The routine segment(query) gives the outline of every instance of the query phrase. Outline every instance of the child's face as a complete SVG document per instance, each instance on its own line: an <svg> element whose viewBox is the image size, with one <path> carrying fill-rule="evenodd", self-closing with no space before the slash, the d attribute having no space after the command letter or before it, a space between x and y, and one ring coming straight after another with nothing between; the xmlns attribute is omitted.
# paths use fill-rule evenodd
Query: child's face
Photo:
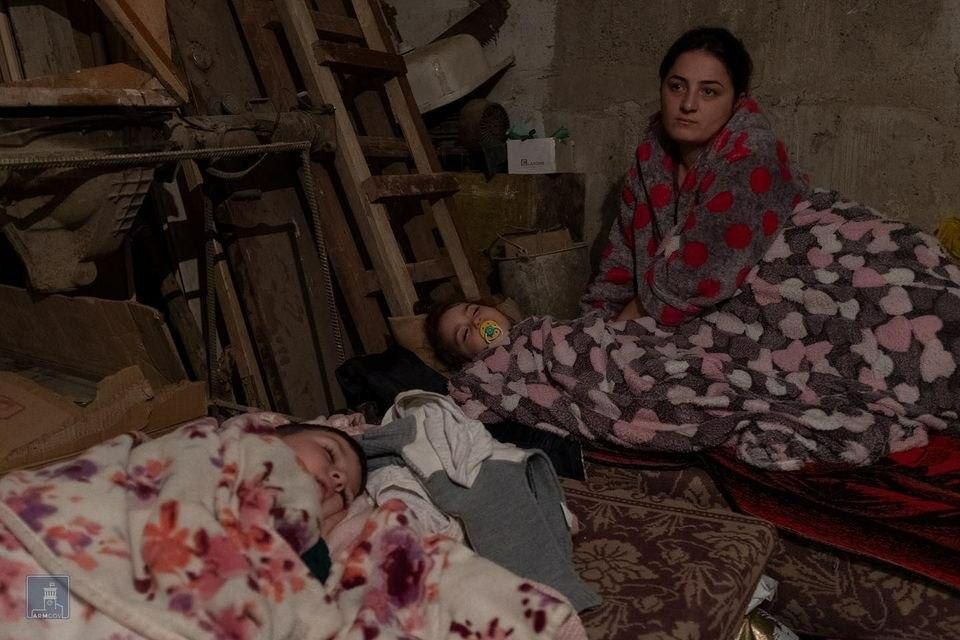
<svg viewBox="0 0 960 640"><path fill-rule="evenodd" d="M356 453L346 441L346 437L324 431L306 431L283 437L282 441L292 448L300 465L315 478L321 489L321 503L336 496L342 496L344 509L360 493L362 472L360 461Z"/></svg>
<svg viewBox="0 0 960 640"><path fill-rule="evenodd" d="M466 360L470 360L506 335L510 331L511 324L508 318L494 308L473 303L461 303L447 310L441 317L437 327L440 341L444 348L461 356Z"/></svg>

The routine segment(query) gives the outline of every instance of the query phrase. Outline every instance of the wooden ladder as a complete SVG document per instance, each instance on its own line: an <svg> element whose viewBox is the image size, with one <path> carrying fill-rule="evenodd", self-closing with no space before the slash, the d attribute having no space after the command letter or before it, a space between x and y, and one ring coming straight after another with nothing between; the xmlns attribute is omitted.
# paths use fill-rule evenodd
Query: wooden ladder
<svg viewBox="0 0 960 640"><path fill-rule="evenodd" d="M405 64L388 35L378 0L349 0L356 17L312 10L304 0L274 0L281 25L312 103L333 105L338 135L335 167L374 269L363 273L344 273L343 264L334 266L355 320L362 320L371 307L357 298L382 291L391 315L411 315L419 298L415 284L455 278L466 299L478 299L480 293L451 215L452 203L450 197L458 188L452 175L439 172L439 164L405 76ZM352 76L381 77L390 112L402 135L394 136L390 121L384 121L378 131L372 133L369 126L361 133L341 90ZM388 205L414 201L431 214L445 250L423 248L433 240L424 240L423 220L417 225L420 239L410 238L415 260L407 261L392 227ZM374 175L370 162L373 158L412 162L409 173ZM336 263L336 252L330 251Z"/></svg>

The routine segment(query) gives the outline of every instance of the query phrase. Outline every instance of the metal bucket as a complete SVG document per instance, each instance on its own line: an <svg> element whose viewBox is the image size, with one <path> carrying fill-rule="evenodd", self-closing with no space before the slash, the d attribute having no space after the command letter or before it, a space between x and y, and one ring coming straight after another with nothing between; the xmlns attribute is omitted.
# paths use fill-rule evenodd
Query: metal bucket
<svg viewBox="0 0 960 640"><path fill-rule="evenodd" d="M503 293L516 301L526 315L548 315L561 319L571 319L579 316L579 301L584 292L590 276L590 267L587 243L577 243L569 247L548 253L507 258L503 257L493 258L497 266Z"/></svg>

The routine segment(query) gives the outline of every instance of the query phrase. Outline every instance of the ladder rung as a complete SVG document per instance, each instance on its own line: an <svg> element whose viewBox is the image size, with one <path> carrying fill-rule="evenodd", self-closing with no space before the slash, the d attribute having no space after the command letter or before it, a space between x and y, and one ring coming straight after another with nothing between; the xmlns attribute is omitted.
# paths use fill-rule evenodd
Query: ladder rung
<svg viewBox="0 0 960 640"><path fill-rule="evenodd" d="M418 174L384 175L372 176L363 183L363 188L368 198L371 203L380 203L386 200L400 198L425 198L433 200L456 193L459 189L457 182L452 174L444 173Z"/></svg>
<svg viewBox="0 0 960 640"><path fill-rule="evenodd" d="M448 256L444 255L440 257L407 264L407 269L414 283L421 283L442 280L455 277L455 270ZM365 292L368 295L380 290L379 280L375 270L367 270L363 277Z"/></svg>
<svg viewBox="0 0 960 640"><path fill-rule="evenodd" d="M381 158L402 159L409 158L411 154L409 147L403 138L396 137L374 136L358 136L359 143L365 156L373 158Z"/></svg>
<svg viewBox="0 0 960 640"><path fill-rule="evenodd" d="M405 60L399 55L363 48L349 46L327 42L318 42L315 46L315 53L320 64L344 71L364 73L379 73L395 76L406 74Z"/></svg>
<svg viewBox="0 0 960 640"><path fill-rule="evenodd" d="M321 38L326 38L355 40L361 42L365 41L360 23L355 19L330 13L317 11L311 11L311 16L314 26Z"/></svg>

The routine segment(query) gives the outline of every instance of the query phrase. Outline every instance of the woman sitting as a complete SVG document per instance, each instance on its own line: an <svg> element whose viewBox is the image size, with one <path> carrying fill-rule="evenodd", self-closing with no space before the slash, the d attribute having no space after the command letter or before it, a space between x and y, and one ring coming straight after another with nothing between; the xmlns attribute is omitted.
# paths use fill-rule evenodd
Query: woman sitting
<svg viewBox="0 0 960 640"><path fill-rule="evenodd" d="M661 62L661 105L639 145L622 194L621 214L613 228L598 273L583 300L587 315L568 324L537 317L515 324L492 344L470 343L460 356L482 353L451 380L451 392L468 414L487 422L508 419L622 448L686 452L724 445L745 462L770 469L796 469L811 461L862 464L927 443L928 433L956 426L960 412L960 270L946 258L935 239L907 224L882 218L872 210L825 192L811 192L797 176L786 151L749 95L750 57L736 37L722 29L697 29L681 36Z"/></svg>
<svg viewBox="0 0 960 640"><path fill-rule="evenodd" d="M654 116L638 147L622 193L621 213L610 234L598 274L584 297L584 310L601 309L609 317L624 319L648 315L666 326L675 326L731 297L774 241L795 205L808 196L808 188L791 169L786 149L774 134L755 101L748 96L752 62L741 42L725 29L703 28L687 32L671 46L660 65L661 111Z"/></svg>

